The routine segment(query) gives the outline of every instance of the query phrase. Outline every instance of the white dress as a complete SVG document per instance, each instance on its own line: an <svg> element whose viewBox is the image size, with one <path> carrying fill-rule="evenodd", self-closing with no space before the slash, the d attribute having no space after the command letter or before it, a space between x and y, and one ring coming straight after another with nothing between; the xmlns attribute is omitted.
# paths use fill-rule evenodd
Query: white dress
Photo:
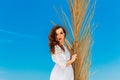
<svg viewBox="0 0 120 80"><path fill-rule="evenodd" d="M70 59L70 54L66 47L64 45L65 51L66 52L62 51L62 49L57 45L55 45L55 54L50 55L52 56L53 63L54 61L55 63L54 68L53 68L50 76L50 80L74 80L74 77L72 65L66 66L66 62Z"/></svg>

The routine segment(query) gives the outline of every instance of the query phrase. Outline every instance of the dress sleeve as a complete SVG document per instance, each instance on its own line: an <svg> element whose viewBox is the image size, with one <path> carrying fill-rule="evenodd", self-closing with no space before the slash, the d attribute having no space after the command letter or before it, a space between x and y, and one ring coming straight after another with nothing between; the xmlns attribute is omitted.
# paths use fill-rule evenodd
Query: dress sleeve
<svg viewBox="0 0 120 80"><path fill-rule="evenodd" d="M52 58L53 62L54 62L59 65L62 69L65 69L66 67L66 63L67 61L66 57L63 52L61 48L57 45L56 47L55 45L55 52L56 53L52 54Z"/></svg>

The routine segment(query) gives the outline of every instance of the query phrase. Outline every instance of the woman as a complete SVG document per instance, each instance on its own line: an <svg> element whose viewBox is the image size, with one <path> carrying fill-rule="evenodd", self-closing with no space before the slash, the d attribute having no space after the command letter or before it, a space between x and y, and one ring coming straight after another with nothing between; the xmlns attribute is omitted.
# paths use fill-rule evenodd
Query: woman
<svg viewBox="0 0 120 80"><path fill-rule="evenodd" d="M49 41L50 51L52 58L53 62L55 62L55 65L52 71L50 76L50 80L74 80L74 78L73 69L71 64L76 60L77 56L76 54L72 55L72 57L70 60L70 54L66 47L65 47L64 43L66 35L66 32L64 28L60 26L54 26L54 27L51 31L49 35Z"/></svg>

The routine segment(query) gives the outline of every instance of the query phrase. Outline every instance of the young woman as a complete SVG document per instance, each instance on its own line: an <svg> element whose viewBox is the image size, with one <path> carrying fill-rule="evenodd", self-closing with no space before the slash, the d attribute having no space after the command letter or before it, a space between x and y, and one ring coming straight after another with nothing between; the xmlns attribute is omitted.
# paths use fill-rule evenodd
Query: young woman
<svg viewBox="0 0 120 80"><path fill-rule="evenodd" d="M52 58L53 62L55 62L55 65L52 71L50 76L50 80L74 80L74 78L73 69L71 64L76 60L77 56L76 54L72 55L72 57L70 60L70 54L66 47L65 47L64 43L66 35L66 33L65 29L61 26L54 26L54 27L51 31L48 37L49 37L49 43L50 51Z"/></svg>

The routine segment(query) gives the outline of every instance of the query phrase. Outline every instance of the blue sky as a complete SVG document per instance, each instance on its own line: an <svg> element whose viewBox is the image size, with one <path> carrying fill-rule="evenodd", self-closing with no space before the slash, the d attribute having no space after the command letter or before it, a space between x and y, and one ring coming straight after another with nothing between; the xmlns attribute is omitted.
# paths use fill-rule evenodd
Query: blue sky
<svg viewBox="0 0 120 80"><path fill-rule="evenodd" d="M54 65L54 64L51 59L49 52L48 41L48 34L51 29L53 26L50 21L51 20L55 21L56 23L61 24L59 19L54 10L53 6L55 6L59 9L62 5L64 11L68 14L69 14L69 10L65 0L1 0L0 3L0 80L49 80L50 73ZM96 0L96 8L94 18L93 20L98 26L94 33L94 43L92 53L92 62L90 80L119 80L120 78L118 74L120 74L120 49L119 51L120 43L120 35L119 37L120 32L119 23L120 23L119 18L120 20L120 9L119 11L120 5L119 6L120 1L118 0Z"/></svg>

